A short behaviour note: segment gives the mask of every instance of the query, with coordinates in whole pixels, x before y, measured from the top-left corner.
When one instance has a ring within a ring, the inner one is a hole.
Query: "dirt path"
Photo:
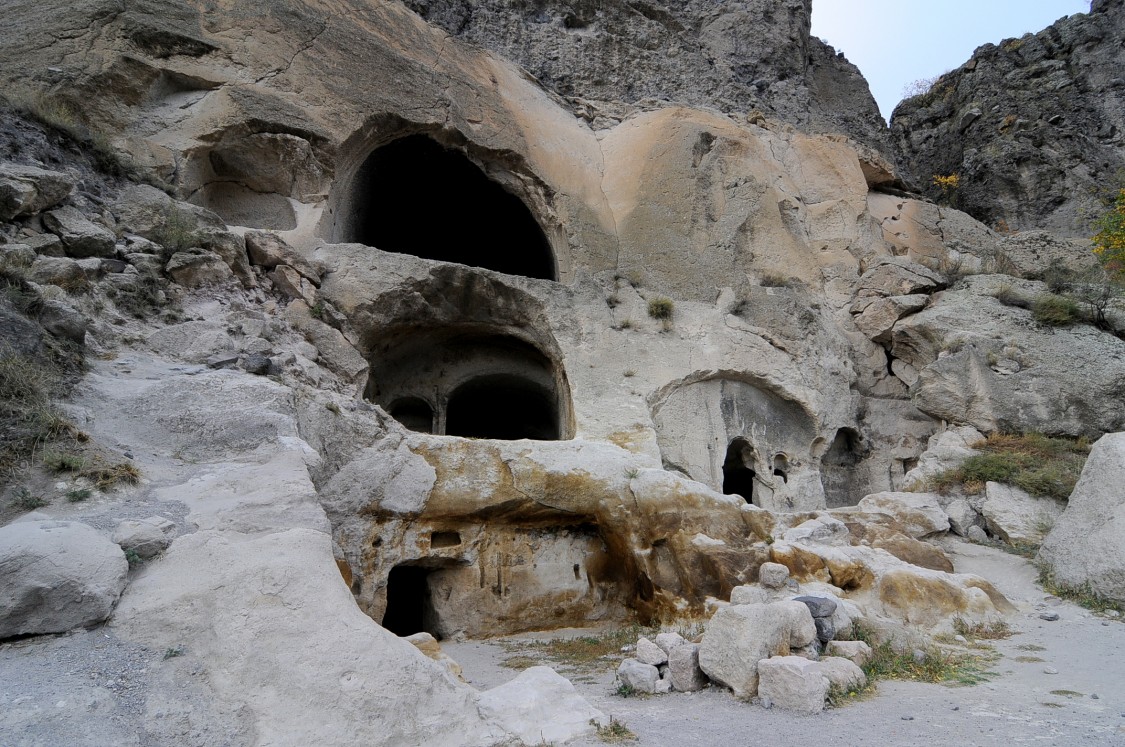
[[[722,689],[644,698],[622,698],[614,693],[613,664],[595,675],[560,669],[595,706],[627,724],[642,745],[751,745],[765,741],[774,745],[894,745],[898,747],[947,745],[1125,745],[1125,623],[1091,614],[1080,607],[1049,596],[1034,583],[1035,571],[1030,562],[994,549],[950,540],[946,547],[959,572],[979,573],[994,582],[1019,609],[1010,619],[1013,636],[992,643],[1001,658],[989,667],[995,674],[983,685],[954,687],[908,682],[881,681],[877,696],[809,718],[739,702]],[[465,679],[483,689],[510,679],[514,670],[500,665],[515,653],[530,653],[519,644],[536,636],[518,636],[498,641],[447,643],[444,649],[463,666]],[[1058,621],[1044,621],[1041,612],[1058,612]],[[596,737],[577,744],[602,745]],[[570,630],[557,635],[580,634]]]

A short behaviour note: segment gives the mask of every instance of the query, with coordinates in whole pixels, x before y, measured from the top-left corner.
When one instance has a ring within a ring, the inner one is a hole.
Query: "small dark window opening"
[[[461,538],[459,533],[455,531],[439,531],[431,533],[431,540],[430,544],[431,548],[444,548],[455,547],[461,544]]]
[[[406,636],[421,632],[429,632],[437,638],[436,614],[433,606],[428,577],[432,569],[408,565],[401,565],[393,568],[388,576],[386,609],[382,621],[382,627],[399,636]]]
[[[558,440],[560,436],[558,409],[552,394],[535,383],[513,375],[500,374],[479,377],[464,384],[455,391],[448,401],[446,412],[446,435],[468,437],[513,440],[522,439],[545,440]]]
[[[774,464],[773,475],[782,478],[783,483],[787,483],[788,461],[784,454],[779,454],[774,457]]]
[[[723,493],[730,495],[739,495],[748,503],[753,503],[755,498],[756,473],[753,468],[754,460],[754,454],[753,449],[745,439],[737,438],[732,441],[728,447],[723,466]]]
[[[424,258],[485,268],[514,275],[552,280],[556,279],[554,257],[546,237],[525,203],[492,180],[462,152],[446,148],[426,135],[412,135],[392,142],[375,150],[361,167],[356,177],[350,240],[391,252],[411,254]]]
[[[429,404],[421,399],[412,397],[399,400],[390,406],[389,413],[393,418],[410,430],[423,433],[433,433],[433,411]]]

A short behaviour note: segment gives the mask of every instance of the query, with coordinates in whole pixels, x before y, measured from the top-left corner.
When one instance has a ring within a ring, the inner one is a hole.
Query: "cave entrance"
[[[398,636],[406,636],[421,632],[427,632],[438,638],[437,615],[433,605],[428,577],[434,569],[411,565],[400,565],[392,568],[388,577],[385,613],[381,623],[384,628]]]
[[[723,493],[730,495],[739,495],[748,503],[754,503],[756,497],[756,473],[754,469],[754,449],[745,438],[736,438],[729,443],[723,465]]]
[[[445,433],[453,436],[513,440],[521,439],[559,440],[559,432],[557,407],[554,394],[532,381],[510,374],[481,376],[460,386],[450,396],[447,407]]]
[[[557,279],[553,253],[543,230],[522,200],[488,177],[482,169],[459,150],[449,149],[426,135],[411,135],[391,142],[374,150],[358,170],[351,198],[352,213],[345,239],[392,252],[410,254],[429,259],[480,267],[514,275],[551,280]]]

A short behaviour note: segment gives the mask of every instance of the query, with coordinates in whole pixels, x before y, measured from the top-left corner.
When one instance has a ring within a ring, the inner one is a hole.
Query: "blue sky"
[[[889,119],[894,107],[903,97],[903,88],[912,81],[934,77],[967,61],[977,46],[1041,30],[1063,16],[1089,11],[1089,0],[813,0],[812,33],[835,47],[863,72],[885,118]]]

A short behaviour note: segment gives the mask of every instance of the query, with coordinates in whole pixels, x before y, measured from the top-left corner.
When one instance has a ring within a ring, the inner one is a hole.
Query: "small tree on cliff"
[[[1118,282],[1125,282],[1125,189],[1120,189],[1111,209],[1093,224],[1097,232],[1093,235],[1094,250],[1112,279]]]

